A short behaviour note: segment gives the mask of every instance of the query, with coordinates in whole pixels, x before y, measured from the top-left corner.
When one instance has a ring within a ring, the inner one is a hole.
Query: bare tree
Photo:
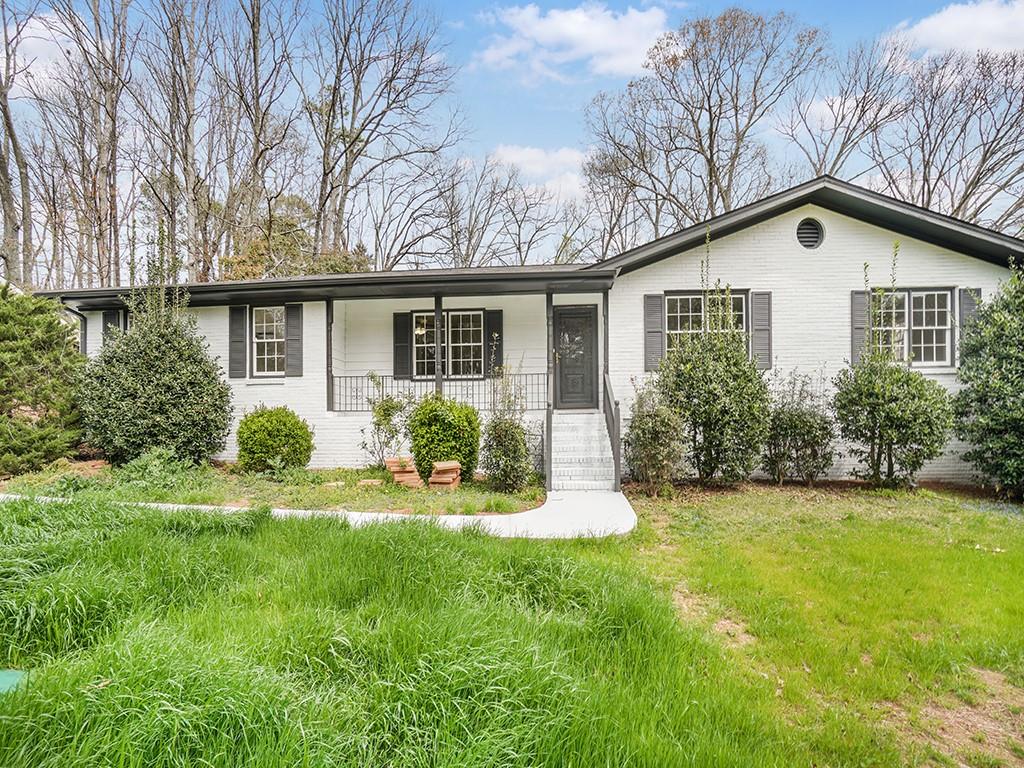
[[[599,182],[605,189],[630,190],[646,221],[644,236],[653,236],[702,220],[764,196],[774,186],[772,160],[762,135],[780,103],[824,60],[824,35],[819,29],[801,26],[786,13],[767,17],[732,8],[713,18],[700,17],[661,37],[649,52],[646,65],[651,74],[629,84],[623,94],[597,97],[587,117],[598,161],[590,165],[592,186],[598,173],[610,173],[617,183]],[[618,205],[617,215],[627,210]]]
[[[2,210],[4,231],[3,235],[2,258],[7,279],[12,282],[30,284],[32,280],[33,244],[32,203],[28,161],[12,108],[12,91],[19,76],[23,74],[27,65],[18,55],[18,50],[29,23],[34,17],[34,7],[17,8],[8,0],[0,0],[0,22],[3,26],[4,47],[3,70],[0,74],[0,117],[2,121],[2,144],[0,148],[0,206]],[[15,191],[8,157],[13,157],[17,173],[18,203],[15,203]]]
[[[508,244],[507,253],[503,258],[504,263],[521,266],[547,258],[548,242],[563,222],[560,203],[551,191],[543,187],[524,183],[517,171],[509,171],[508,184],[502,204],[503,211],[502,215],[501,234]]]
[[[867,153],[869,140],[902,116],[905,109],[904,85],[909,56],[908,45],[897,37],[853,45],[847,52],[818,70],[816,77],[797,86],[787,119],[779,131],[799,149],[811,174],[841,175],[853,156]]]
[[[905,113],[886,130],[875,135],[871,147],[872,159],[880,171],[884,191],[904,200],[969,221],[1016,233],[1024,230],[1024,96],[1024,52],[970,54],[951,52],[922,59],[910,70]]]
[[[394,171],[398,187],[407,191],[411,172],[429,165],[431,158],[452,145],[458,136],[457,126],[452,120],[433,128],[440,99],[449,93],[454,71],[445,59],[438,39],[436,22],[420,12],[412,0],[349,0],[325,5],[323,19],[310,36],[305,59],[295,73],[302,92],[303,109],[316,151],[314,218],[314,246],[319,252],[349,250],[354,233],[349,221],[354,198],[365,183],[379,188],[383,172]]]

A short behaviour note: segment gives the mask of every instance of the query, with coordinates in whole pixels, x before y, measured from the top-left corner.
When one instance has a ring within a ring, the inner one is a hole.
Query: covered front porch
[[[335,298],[326,301],[327,407],[332,414],[369,414],[373,400],[385,396],[411,395],[417,399],[433,392],[475,406],[485,418],[509,392],[541,435],[546,476],[551,477],[554,412],[603,414],[614,464],[615,488],[618,484],[620,415],[607,375],[607,287],[597,291],[583,280],[581,286],[563,285],[556,291],[479,293],[449,289],[428,295]]]

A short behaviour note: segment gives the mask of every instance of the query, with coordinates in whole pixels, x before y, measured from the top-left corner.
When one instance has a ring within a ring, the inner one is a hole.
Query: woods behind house
[[[528,180],[496,156],[474,157],[466,144],[472,128],[458,110],[457,72],[436,16],[414,0],[356,0],[313,6],[289,0],[139,0],[0,2],[5,47],[0,83],[0,205],[3,222],[1,277],[21,286],[56,288],[141,283],[155,255],[177,279],[201,281],[363,270],[596,260],[756,200],[789,184],[823,172],[850,179],[906,201],[1017,235],[1024,231],[1024,51],[924,54],[895,36],[836,49],[826,33],[785,14],[763,16],[736,9],[690,20],[660,38],[648,53],[645,73],[618,90],[597,93],[585,114],[583,194],[569,196]]]

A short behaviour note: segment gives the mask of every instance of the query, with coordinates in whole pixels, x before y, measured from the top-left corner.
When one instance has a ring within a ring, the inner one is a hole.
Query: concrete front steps
[[[614,486],[614,464],[604,414],[599,411],[588,411],[557,410],[553,412],[552,435],[552,454],[551,487],[553,491],[566,490],[612,490]]]

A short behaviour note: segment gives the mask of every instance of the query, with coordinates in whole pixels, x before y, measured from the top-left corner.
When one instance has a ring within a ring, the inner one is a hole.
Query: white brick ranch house
[[[1024,257],[1024,241],[909,205],[829,177],[821,177],[596,264],[367,273],[188,285],[190,310],[232,385],[235,420],[259,403],[290,406],[315,429],[314,466],[359,466],[367,461],[360,448],[361,430],[369,423],[370,372],[380,375],[387,390],[440,391],[488,411],[498,366],[523,392],[530,417],[542,427],[546,471],[552,488],[617,487],[620,474],[619,439],[637,380],[656,368],[667,347],[682,334],[698,331],[704,321],[700,271],[710,237],[710,278],[731,287],[735,311],[759,367],[831,377],[859,353],[865,341],[865,263],[873,288],[889,288],[894,243],[899,242],[894,310],[884,316],[902,355],[915,368],[954,389],[959,327],[974,311],[977,295],[987,300],[1009,274],[1010,259]],[[123,287],[53,292],[81,318],[83,349],[90,355],[100,350],[106,328],[127,323]],[[962,447],[953,442],[922,476],[950,480],[968,480],[971,470],[959,458]],[[235,450],[233,434],[223,456],[231,459]]]

